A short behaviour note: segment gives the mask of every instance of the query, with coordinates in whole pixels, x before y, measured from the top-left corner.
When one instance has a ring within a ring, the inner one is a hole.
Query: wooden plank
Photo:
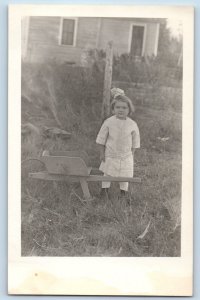
[[[107,182],[111,181],[114,182],[132,182],[139,183],[141,182],[141,178],[135,177],[115,177],[109,176],[93,175],[89,175],[91,176],[87,177],[87,181],[93,182],[91,181]]]
[[[74,182],[78,182],[80,181],[79,177],[74,176],[70,176],[57,174],[49,174],[48,172],[44,171],[45,172],[29,173],[29,177],[35,179],[45,180],[54,181],[63,181]]]
[[[29,173],[29,177],[31,178],[44,180],[57,181],[61,181],[78,182],[84,179],[89,182],[93,182],[97,181],[102,182],[110,181],[115,182],[126,182],[141,183],[141,178],[135,177],[119,177],[103,176],[99,175],[81,176],[69,176],[57,174],[50,174],[47,172],[38,172],[36,173]]]
[[[91,197],[88,186],[88,184],[85,178],[80,178],[80,183],[82,188],[83,194],[85,199],[90,199]]]

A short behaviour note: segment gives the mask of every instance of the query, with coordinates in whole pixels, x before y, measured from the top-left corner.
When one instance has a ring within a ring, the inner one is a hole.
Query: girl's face
[[[126,119],[127,115],[128,117],[129,112],[129,108],[127,103],[119,100],[115,103],[113,110],[114,116],[115,114],[117,118],[122,119]]]

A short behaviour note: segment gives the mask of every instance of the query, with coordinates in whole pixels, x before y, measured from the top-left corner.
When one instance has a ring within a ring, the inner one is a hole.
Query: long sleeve
[[[105,121],[100,129],[100,130],[97,136],[96,141],[97,144],[105,145],[106,143],[106,142],[108,135],[109,130],[108,129],[107,122]]]
[[[138,126],[136,125],[133,131],[132,132],[132,148],[140,148],[140,135]]]

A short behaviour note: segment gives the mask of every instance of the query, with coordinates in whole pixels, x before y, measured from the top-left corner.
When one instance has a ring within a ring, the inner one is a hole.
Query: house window
[[[62,25],[61,40],[61,44],[64,45],[74,45],[75,28],[75,20],[73,19],[63,19]]]
[[[130,52],[131,56],[138,57],[142,56],[144,51],[144,42],[145,30],[145,26],[143,25],[132,25],[132,29],[131,44]]]

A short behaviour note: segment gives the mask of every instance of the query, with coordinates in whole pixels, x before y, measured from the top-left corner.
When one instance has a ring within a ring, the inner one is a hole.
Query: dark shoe
[[[126,201],[128,205],[129,203],[130,205],[130,199],[128,191],[122,190],[120,190],[120,199]]]
[[[124,190],[120,190],[120,195],[121,197],[125,197],[127,194],[128,193]]]
[[[100,198],[107,198],[108,197],[108,193],[109,189],[107,188],[102,188],[100,194]]]

